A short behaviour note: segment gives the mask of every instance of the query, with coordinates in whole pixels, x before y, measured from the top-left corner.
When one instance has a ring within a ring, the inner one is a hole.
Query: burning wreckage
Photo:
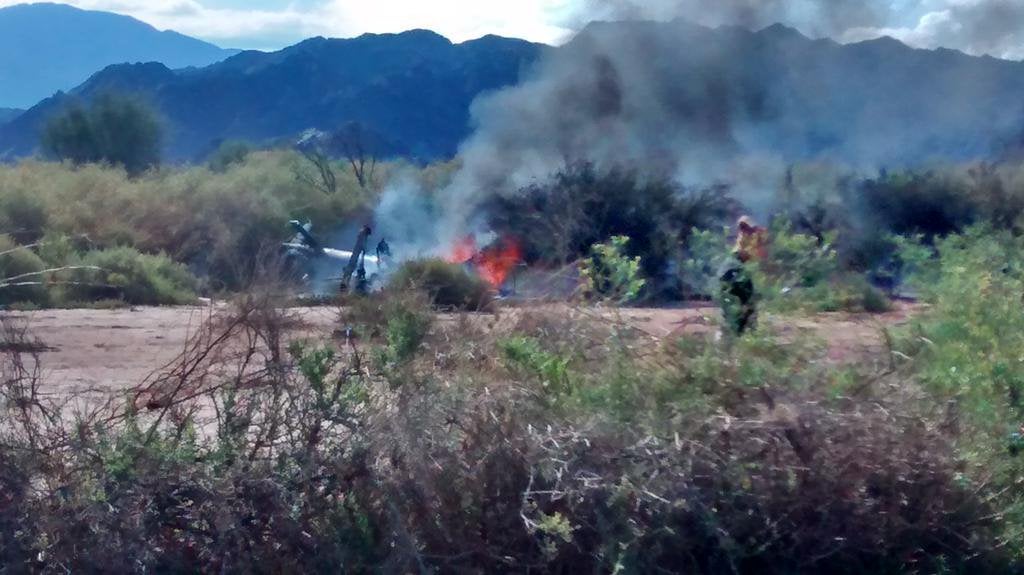
[[[312,224],[294,220],[289,223],[297,234],[282,246],[287,268],[292,275],[307,284],[312,294],[323,295],[331,293],[336,286],[343,292],[353,291],[367,293],[390,262],[390,248],[384,238],[377,244],[375,256],[367,254],[367,249],[372,230],[369,226],[365,226],[360,230],[353,250],[349,251],[326,247],[312,232]],[[368,274],[367,263],[371,267]],[[335,275],[340,269],[341,275]],[[355,276],[355,284],[351,283]]]
[[[510,277],[522,261],[522,252],[518,242],[508,238],[497,239],[482,248],[478,247],[477,241],[474,236],[467,236],[455,245],[444,259],[450,263],[462,265],[485,281],[502,295],[514,295],[515,289],[514,284],[511,291],[506,290]]]
[[[293,277],[302,281],[313,295],[328,295],[337,289],[342,293],[367,293],[379,286],[394,264],[391,248],[384,237],[377,243],[372,256],[368,251],[373,231],[368,224],[361,228],[351,251],[326,247],[312,232],[312,224],[294,220],[289,223],[297,234],[282,246],[287,268]],[[468,271],[475,274],[492,286],[499,295],[514,295],[515,289],[506,289],[515,269],[522,263],[522,253],[518,242],[507,238],[495,240],[480,249],[474,236],[468,236],[458,243],[442,258],[449,263],[461,265]],[[340,268],[341,274],[335,276]]]

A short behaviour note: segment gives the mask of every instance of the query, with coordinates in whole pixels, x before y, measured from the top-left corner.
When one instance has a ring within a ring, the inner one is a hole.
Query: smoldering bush
[[[531,263],[562,264],[588,256],[593,246],[616,236],[630,237],[628,255],[641,258],[644,274],[649,278],[661,279],[670,260],[676,258],[694,229],[704,229],[720,225],[740,208],[723,187],[695,191],[687,190],[670,180],[626,168],[601,169],[590,163],[578,163],[554,174],[549,180],[526,187],[514,194],[496,197],[485,210],[497,231],[522,239],[526,260]]]
[[[974,224],[987,223],[998,229],[1007,229],[1020,233],[1024,220],[1024,189],[1021,185],[1021,164],[1015,160],[995,164],[983,162],[963,164],[930,165],[917,168],[863,174],[838,166],[816,165],[795,165],[790,170],[787,183],[779,190],[774,211],[792,224],[794,231],[815,237],[823,244],[832,233],[841,266],[852,271],[875,273],[892,264],[896,246],[889,240],[892,234],[908,237],[920,235],[930,244],[945,236],[962,232]]]

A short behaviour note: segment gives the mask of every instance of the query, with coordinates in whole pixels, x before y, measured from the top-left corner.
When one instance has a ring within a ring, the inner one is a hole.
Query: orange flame
[[[449,256],[445,258],[449,263],[458,264],[472,264],[477,274],[495,289],[500,289],[504,284],[514,268],[522,259],[522,251],[519,243],[514,240],[505,238],[479,251],[475,240],[472,236],[467,236],[453,247]]]
[[[492,286],[497,289],[504,285],[513,269],[522,259],[522,251],[517,241],[505,239],[479,253],[477,260],[477,273]]]
[[[477,252],[476,242],[473,236],[466,236],[455,245],[448,257],[445,258],[448,263],[457,264],[463,264],[468,262],[474,258]]]

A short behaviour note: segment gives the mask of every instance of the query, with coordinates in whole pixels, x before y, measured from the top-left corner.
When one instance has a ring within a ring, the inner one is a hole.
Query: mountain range
[[[0,107],[27,108],[58,91],[72,89],[103,68],[118,63],[159,61],[171,68],[208,65],[238,53],[171,31],[160,31],[136,19],[107,12],[81,10],[64,4],[37,3],[0,8],[0,94]]]
[[[352,39],[313,38],[275,53],[247,51],[202,69],[173,70],[161,63],[122,64],[106,68],[72,91],[46,99],[0,129],[0,158],[32,154],[41,128],[48,117],[72,100],[87,100],[100,93],[114,91],[139,93],[157,108],[169,129],[166,153],[171,160],[190,160],[202,155],[224,139],[242,139],[261,142],[296,134],[310,128],[329,130],[356,121],[415,158],[427,160],[452,156],[468,133],[470,104],[482,93],[514,84],[547,47],[523,41],[490,36],[456,45],[433,31],[415,30],[399,34],[367,35]]]
[[[164,62],[109,65],[72,90],[45,99],[5,124],[0,121],[0,160],[24,157],[37,151],[40,130],[50,116],[71,101],[86,100],[107,91],[137,92],[153,104],[167,125],[166,157],[174,161],[199,160],[221,141],[238,138],[262,143],[295,136],[311,128],[328,131],[355,121],[407,157],[424,160],[452,157],[474,129],[473,103],[480,96],[545,74],[541,62],[593,57],[594,45],[601,47],[622,65],[650,70],[622,71],[629,105],[642,106],[643,85],[631,95],[629,84],[652,74],[679,76],[671,82],[650,82],[648,86],[680,93],[656,96],[666,117],[705,118],[693,126],[715,131],[729,123],[730,137],[752,150],[789,159],[826,156],[852,162],[918,162],[934,157],[963,159],[988,155],[1018,145],[1024,132],[1024,63],[967,55],[952,50],[916,50],[890,38],[845,45],[825,39],[810,39],[780,24],[757,32],[731,27],[712,29],[678,21],[669,23],[632,22],[592,24],[564,46],[555,48],[519,40],[490,36],[458,45],[433,32],[422,30],[345,39],[314,38],[273,53],[246,51],[202,68],[175,69]],[[633,49],[638,54],[657,45],[659,52],[632,60],[616,55]],[[653,120],[652,127],[671,133],[672,126]],[[558,114],[573,116],[572,100]]]

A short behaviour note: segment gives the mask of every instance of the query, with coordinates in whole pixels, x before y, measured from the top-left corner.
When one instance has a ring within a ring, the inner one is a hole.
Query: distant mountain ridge
[[[20,109],[6,108],[0,108],[0,124],[6,123],[12,120],[24,112],[25,111]]]
[[[106,91],[138,92],[156,106],[169,126],[167,153],[171,160],[195,160],[223,139],[245,139],[259,142],[294,135],[311,127],[331,131],[349,122],[357,122],[415,158],[430,160],[454,155],[460,142],[470,133],[469,105],[482,93],[511,85],[538,59],[547,46],[492,36],[457,44],[431,31],[415,30],[399,34],[365,35],[351,39],[313,38],[275,53],[244,52],[206,68],[176,71],[157,63],[118,65],[101,70],[72,92],[44,100],[0,130],[0,158],[32,154],[45,119],[73,99],[87,99]]]
[[[108,90],[139,92],[157,107],[169,126],[166,154],[171,161],[198,160],[222,139],[241,139],[263,142],[294,136],[310,128],[329,131],[354,121],[408,157],[424,161],[452,157],[473,129],[471,105],[482,94],[520,83],[546,54],[571,54],[594,42],[614,50],[641,45],[640,38],[678,41],[679,49],[655,56],[661,61],[651,68],[679,75],[678,88],[684,92],[677,110],[716,130],[729,122],[746,148],[791,159],[822,157],[878,165],[879,158],[896,164],[924,161],[930,156],[959,159],[983,157],[1020,144],[1024,130],[1024,63],[970,56],[952,50],[916,50],[890,38],[846,45],[827,40],[812,40],[781,24],[756,32],[738,28],[710,29],[686,23],[594,23],[562,48],[491,36],[459,44],[426,30],[343,39],[313,38],[274,53],[244,52],[202,69],[176,70],[154,63],[110,66],[71,92],[47,99],[0,128],[0,159],[23,157],[35,152],[45,120],[72,99],[86,99]],[[702,85],[715,88],[735,109],[727,110],[714,92],[701,93]]]
[[[63,4],[40,3],[17,5],[0,9],[0,87],[0,107],[29,107],[61,90],[69,90],[82,83],[97,71],[113,64],[158,61],[171,68],[208,65],[238,53],[171,31],[161,31],[130,17],[104,12],[82,10]]]

